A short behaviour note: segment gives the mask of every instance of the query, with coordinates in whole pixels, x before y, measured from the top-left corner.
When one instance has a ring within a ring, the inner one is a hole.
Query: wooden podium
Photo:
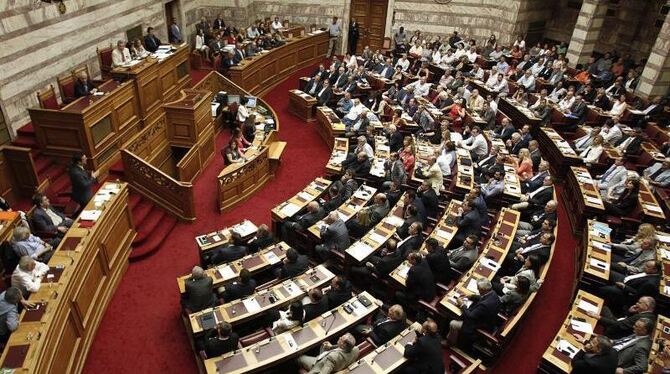
[[[305,121],[309,122],[314,119],[313,113],[315,107],[318,103],[316,99],[308,94],[296,89],[292,89],[294,90],[289,90],[289,111],[293,114]]]

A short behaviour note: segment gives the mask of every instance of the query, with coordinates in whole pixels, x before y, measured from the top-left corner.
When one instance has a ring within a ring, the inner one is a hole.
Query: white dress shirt
[[[602,153],[603,149],[602,145],[598,145],[594,146],[589,146],[580,153],[580,157],[582,157],[584,163],[590,164],[595,163],[598,161]]]
[[[485,157],[489,154],[488,148],[488,144],[483,134],[479,134],[475,137],[471,137],[461,143],[462,147],[477,154],[480,157]]]
[[[128,48],[124,48],[122,53],[118,48],[114,48],[112,52],[112,67],[116,67],[121,66],[126,63],[130,62],[132,59]]]
[[[29,272],[24,270],[17,266],[11,276],[11,285],[18,288],[23,292],[35,293],[39,290],[41,283],[41,277],[48,272],[49,266],[41,262],[35,261],[35,268]]]

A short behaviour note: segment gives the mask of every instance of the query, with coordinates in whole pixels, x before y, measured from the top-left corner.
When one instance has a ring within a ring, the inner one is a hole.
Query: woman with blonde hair
[[[526,148],[522,148],[519,152],[518,156],[518,160],[516,160],[516,172],[522,182],[530,179],[533,175],[533,165],[532,160],[530,156],[530,151]]]
[[[615,263],[623,260],[624,258],[637,256],[640,252],[642,242],[649,239],[656,240],[656,229],[652,224],[646,223],[642,223],[638,228],[637,234],[633,237],[627,239],[619,243],[612,243],[611,246],[613,263]],[[616,262],[613,262],[616,258]]]

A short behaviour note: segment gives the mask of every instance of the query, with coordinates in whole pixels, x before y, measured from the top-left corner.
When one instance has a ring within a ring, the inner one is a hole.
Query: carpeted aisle
[[[84,369],[86,373],[117,373],[121,372],[146,373],[193,373],[197,371],[194,357],[180,315],[179,296],[176,281],[177,276],[187,274],[198,261],[194,237],[199,234],[209,232],[228,226],[246,217],[257,224],[270,222],[270,209],[300,190],[316,177],[323,174],[330,152],[312,125],[307,124],[289,114],[287,108],[288,99],[287,90],[296,87],[299,77],[314,70],[310,68],[296,74],[278,86],[265,97],[266,102],[275,110],[280,119],[280,139],[288,142],[276,177],[244,204],[225,214],[218,214],[216,177],[223,167],[223,160],[218,153],[195,183],[196,212],[197,220],[192,224],[178,224],[156,254],[148,259],[130,265],[119,286],[103,318],[92,346]],[[229,137],[228,131],[221,133],[217,139],[217,149],[221,149]]]
[[[184,326],[181,320],[176,277],[187,273],[198,260],[194,237],[235,223],[246,217],[257,224],[270,222],[270,209],[303,188],[308,182],[323,174],[330,152],[312,125],[306,124],[287,112],[288,90],[296,87],[298,78],[313,70],[309,68],[295,74],[273,90],[264,98],[280,117],[280,139],[289,142],[282,157],[282,163],[275,178],[249,200],[230,212],[222,215],[218,213],[215,179],[224,164],[219,153],[195,183],[197,221],[192,224],[178,224],[156,254],[146,260],[131,264],[122,280],[97,332],[84,369],[86,373],[140,372],[145,373],[195,373],[197,369]],[[571,299],[572,284],[574,279],[574,250],[576,243],[572,236],[566,210],[561,201],[559,208],[559,243],[547,281],[533,307],[501,360],[491,373],[534,373],[541,356],[563,320]],[[225,131],[216,139],[219,151],[230,136]],[[203,78],[202,72],[193,72],[193,78]]]

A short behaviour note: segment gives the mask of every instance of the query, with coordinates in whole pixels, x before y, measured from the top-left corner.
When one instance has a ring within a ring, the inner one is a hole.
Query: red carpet
[[[296,119],[287,110],[287,90],[297,87],[297,78],[312,70],[309,68],[296,74],[270,92],[265,98],[280,117],[280,138],[288,142],[277,176],[252,198],[232,211],[222,215],[218,213],[215,180],[224,163],[219,155],[195,182],[197,221],[192,224],[178,223],[157,253],[148,259],[131,264],[122,280],[97,332],[84,369],[86,373],[140,372],[145,373],[193,373],[197,371],[194,356],[181,320],[176,277],[188,273],[193,265],[198,262],[194,236],[236,223],[245,217],[258,224],[270,222],[270,209],[303,188],[309,181],[322,174],[330,152],[312,126]],[[542,288],[533,308],[504,356],[491,373],[534,373],[541,356],[563,319],[570,303],[572,283],[574,279],[574,249],[576,244],[571,234],[564,206],[559,204],[559,243],[547,281],[547,285]],[[220,150],[229,135],[222,132],[216,141]],[[205,75],[200,72],[193,72],[194,80]]]
[[[197,371],[193,353],[180,317],[179,296],[175,277],[188,273],[198,261],[194,237],[200,234],[225,227],[247,218],[258,224],[263,223],[270,224],[270,209],[296,193],[316,177],[322,175],[330,152],[312,125],[307,124],[288,114],[286,90],[296,87],[298,78],[314,68],[310,68],[305,72],[299,72],[274,89],[265,99],[280,117],[280,139],[288,142],[276,177],[252,198],[232,211],[222,215],[218,213],[215,178],[223,167],[223,161],[218,153],[215,159],[196,181],[195,188],[197,220],[192,224],[181,223],[176,226],[159,251],[148,259],[131,264],[105,314],[93,343],[84,369],[85,373],[117,373],[121,372],[164,373],[191,373]],[[219,150],[230,136],[226,132],[220,134],[217,140]]]

